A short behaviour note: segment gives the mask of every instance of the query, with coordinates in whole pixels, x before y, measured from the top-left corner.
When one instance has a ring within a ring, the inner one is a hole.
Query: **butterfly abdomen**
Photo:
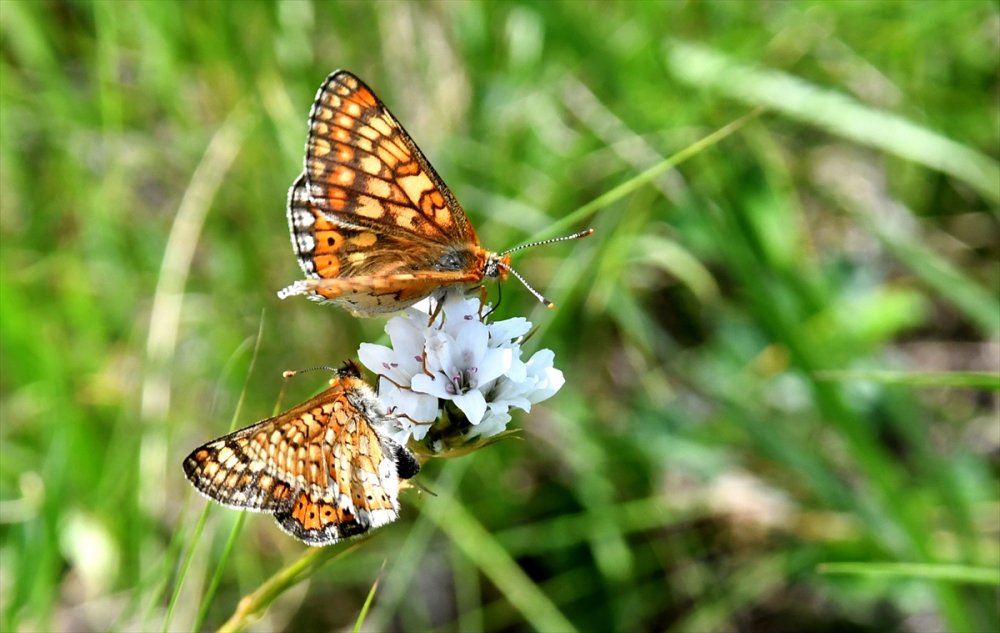
[[[406,448],[390,440],[386,440],[389,449],[394,453],[396,460],[397,477],[402,480],[410,479],[419,473],[420,465],[413,454]]]

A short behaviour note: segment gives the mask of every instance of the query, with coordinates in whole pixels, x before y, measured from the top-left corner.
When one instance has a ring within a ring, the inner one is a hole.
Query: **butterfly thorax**
[[[389,438],[388,434],[393,430],[393,421],[395,416],[386,412],[384,406],[372,388],[359,378],[351,378],[351,388],[347,393],[347,399],[366,419],[380,436],[382,450],[390,456],[392,465],[395,469],[398,479],[409,479],[415,476],[420,470],[420,466],[416,459],[410,451]],[[390,473],[382,473],[387,481],[391,478]],[[393,493],[399,490],[395,487]]]
[[[487,277],[505,281],[510,263],[510,256],[487,251],[476,244],[471,245],[461,245],[449,248],[429,267],[433,270],[443,272],[467,273],[467,282],[477,282]]]

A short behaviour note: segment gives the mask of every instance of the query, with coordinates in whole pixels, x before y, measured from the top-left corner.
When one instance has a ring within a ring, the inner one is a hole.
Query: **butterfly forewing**
[[[349,72],[340,71],[331,75],[319,90],[310,115],[310,129],[305,166],[308,191],[318,206],[334,220],[380,228],[389,233],[399,232],[416,239],[445,244],[478,245],[478,239],[465,214],[448,189],[398,121],[362,81]]]
[[[192,452],[183,464],[187,476],[198,490],[224,505],[251,510],[272,512],[282,529],[310,545],[325,545],[393,521],[398,514],[399,477],[415,474],[413,457],[403,448],[378,434],[374,426],[386,420],[371,389],[359,378],[341,373],[331,381],[331,388],[287,412],[210,442]]]

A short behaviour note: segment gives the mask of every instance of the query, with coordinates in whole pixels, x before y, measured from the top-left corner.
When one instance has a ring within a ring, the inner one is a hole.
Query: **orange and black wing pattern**
[[[314,300],[339,303],[361,317],[399,310],[445,286],[482,281],[490,254],[482,249],[472,226],[462,208],[405,130],[368,86],[348,71],[338,71],[329,76],[318,92],[310,114],[304,173],[296,181],[289,192],[288,221],[296,254],[307,279],[278,292],[281,298],[301,293]]]
[[[463,210],[403,127],[368,87],[354,75],[346,71],[338,71],[329,76],[319,90],[309,118],[310,131],[306,149],[305,174],[309,195],[334,221],[352,223],[392,232],[403,233],[412,238],[440,244],[478,244],[478,239]]]
[[[335,303],[360,316],[366,316],[397,311],[427,296],[444,285],[479,282],[482,278],[486,254],[480,249],[454,248],[428,243],[398,231],[383,231],[342,221],[336,222],[317,207],[309,196],[307,182],[302,174],[289,191],[288,220],[292,244],[300,266],[307,279],[295,283],[278,293],[281,298],[302,293],[314,301]]]
[[[293,409],[203,445],[186,457],[183,466],[188,478],[199,491],[215,501],[234,508],[272,513],[283,530],[311,546],[327,545],[391,522],[397,518],[399,481],[414,476],[420,467],[407,449],[380,435],[375,427],[386,420],[373,391],[360,378],[355,366],[349,365],[332,379],[330,388]]]

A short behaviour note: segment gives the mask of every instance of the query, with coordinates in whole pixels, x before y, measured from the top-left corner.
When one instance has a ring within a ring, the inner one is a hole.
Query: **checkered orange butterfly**
[[[360,368],[350,361],[332,377],[329,388],[309,400],[285,412],[196,448],[183,462],[184,472],[198,491],[221,504],[239,509],[272,513],[281,529],[311,546],[328,545],[391,522],[397,518],[399,482],[414,476],[420,468],[411,452],[384,434],[391,419],[372,390],[361,378]]]
[[[504,279],[511,272],[540,300],[551,308],[552,304],[530,287],[510,265],[510,254],[521,248],[590,235],[590,230],[497,253],[482,249],[474,229],[457,201],[406,131],[367,85],[346,70],[332,73],[319,90],[310,114],[304,171],[289,190],[288,219],[294,250],[306,278],[278,291],[279,298],[302,294],[315,301],[338,304],[360,317],[398,311],[430,295],[439,295],[448,287],[480,284],[486,277]]]

